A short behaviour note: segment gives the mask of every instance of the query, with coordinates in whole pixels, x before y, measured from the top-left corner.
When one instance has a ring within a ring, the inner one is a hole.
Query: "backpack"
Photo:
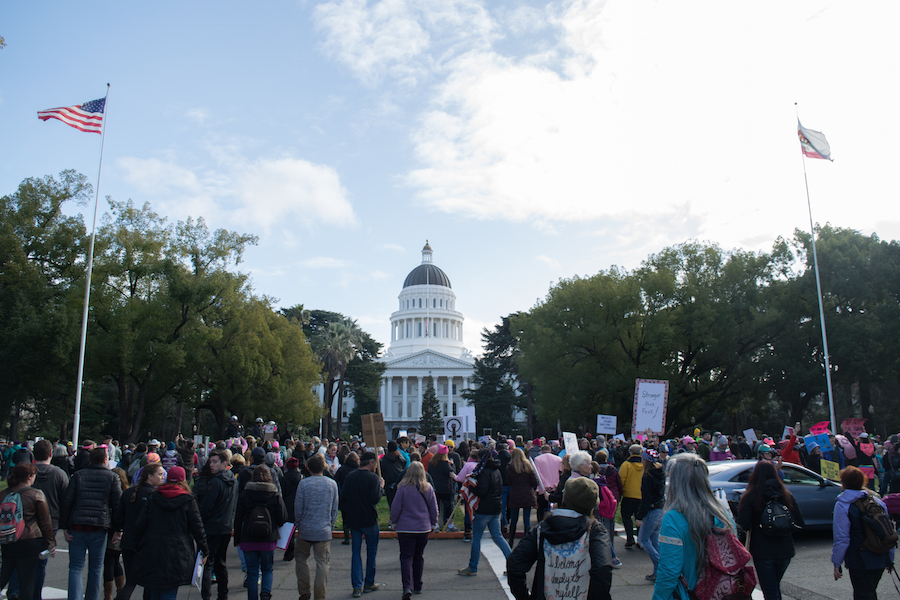
[[[898,545],[898,534],[893,522],[884,509],[872,496],[867,494],[866,496],[857,500],[854,504],[860,511],[863,530],[865,538],[860,548],[876,554],[885,554]]]
[[[0,506],[0,544],[8,544],[18,541],[24,533],[25,523],[20,493],[16,492],[9,492]]]
[[[245,535],[253,541],[262,540],[268,541],[272,534],[273,528],[271,515],[265,504],[261,504],[253,507],[245,525]]]
[[[770,537],[786,537],[801,529],[795,522],[792,514],[787,506],[779,499],[773,498],[766,503],[762,513],[759,525],[763,534]]]
[[[757,581],[754,569],[748,564],[752,556],[730,529],[715,529],[706,538],[707,559],[705,569],[692,593],[699,600],[749,600]]]
[[[543,538],[542,523],[538,530],[539,547],[541,551],[544,562],[543,591],[545,600],[559,600],[564,599],[587,600],[590,582],[591,559],[590,554],[590,539],[591,527],[578,539],[558,545],[553,544]]]
[[[617,506],[617,502],[614,495],[607,485],[600,485],[599,487],[601,495],[600,502],[596,510],[601,518],[611,519],[615,517]],[[614,532],[610,532],[611,537]]]
[[[141,467],[141,460],[145,453],[138,454],[133,454],[127,472],[128,477],[132,479]]]

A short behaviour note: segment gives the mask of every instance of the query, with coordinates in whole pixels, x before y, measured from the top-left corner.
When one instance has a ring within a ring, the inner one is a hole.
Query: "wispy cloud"
[[[552,258],[544,255],[539,255],[535,258],[539,261],[549,266],[555,270],[561,270],[561,265],[558,260]]]
[[[298,265],[305,268],[322,269],[331,269],[344,267],[347,263],[340,259],[329,257],[315,257],[299,261]]]
[[[407,252],[407,249],[397,244],[389,243],[385,243],[378,245],[378,250],[387,250],[400,252],[405,253]]]
[[[191,108],[186,114],[187,117],[192,120],[201,125],[203,125],[208,118],[209,114],[208,110],[201,108]]]

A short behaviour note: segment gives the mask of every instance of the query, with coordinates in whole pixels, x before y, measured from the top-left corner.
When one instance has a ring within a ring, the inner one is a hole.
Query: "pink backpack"
[[[600,501],[596,510],[601,518],[611,519],[615,517],[617,506],[617,502],[614,495],[607,485],[599,485],[600,495]]]
[[[749,600],[757,581],[754,569],[748,564],[752,556],[730,529],[715,529],[706,537],[706,548],[707,556],[706,567],[692,593],[699,600]]]

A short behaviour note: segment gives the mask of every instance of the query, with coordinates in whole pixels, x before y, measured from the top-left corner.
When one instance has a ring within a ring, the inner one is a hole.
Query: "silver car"
[[[802,513],[805,523],[805,529],[830,529],[832,525],[834,504],[837,496],[843,491],[841,486],[804,467],[789,463],[784,463],[782,469],[784,476],[783,481],[786,487],[795,498]],[[735,460],[708,463],[709,477],[713,490],[721,490],[734,512],[736,510],[751,474],[757,463],[755,460]]]

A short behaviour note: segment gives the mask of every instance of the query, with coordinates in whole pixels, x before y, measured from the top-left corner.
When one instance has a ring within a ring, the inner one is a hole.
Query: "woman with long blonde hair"
[[[508,503],[509,519],[509,543],[511,548],[513,547],[518,520],[519,510],[521,509],[523,514],[524,532],[527,533],[530,528],[531,509],[537,506],[537,501],[535,489],[538,485],[538,480],[535,472],[530,462],[526,457],[523,450],[515,448],[512,453],[512,457],[506,471],[507,484],[510,488]]]
[[[421,462],[413,461],[397,486],[397,492],[391,505],[391,524],[397,533],[400,550],[401,577],[403,588],[403,600],[410,600],[412,592],[421,593],[424,567],[424,550],[432,530],[438,527],[438,508],[434,489],[427,483],[425,469]]]

